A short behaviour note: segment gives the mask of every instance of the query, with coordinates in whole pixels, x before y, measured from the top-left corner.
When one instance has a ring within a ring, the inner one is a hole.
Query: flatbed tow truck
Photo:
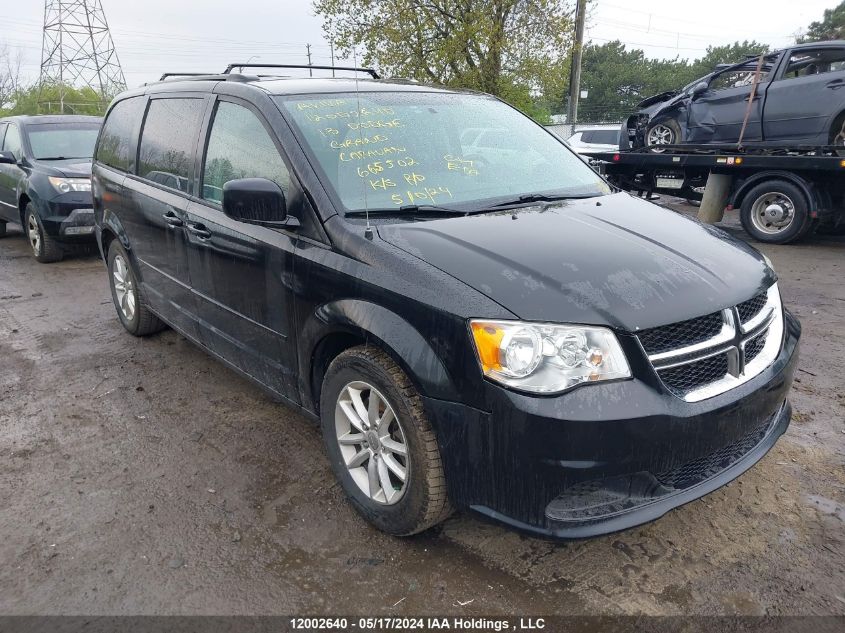
[[[656,192],[702,202],[698,219],[715,223],[722,219],[724,211],[739,209],[742,227],[757,241],[779,244],[794,242],[815,231],[830,234],[845,234],[845,148],[837,146],[803,147],[680,145],[663,145],[626,151],[586,153],[585,157],[616,186],[649,198]]]

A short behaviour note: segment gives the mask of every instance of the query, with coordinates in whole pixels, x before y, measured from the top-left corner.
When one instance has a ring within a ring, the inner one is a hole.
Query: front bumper
[[[44,229],[48,234],[64,241],[94,241],[94,217],[91,194],[80,192],[72,192],[59,195],[51,200],[43,202],[42,214],[41,218]]]
[[[786,399],[797,363],[800,324],[786,311],[784,342],[780,355],[767,369],[745,384],[701,402],[687,403],[639,379],[581,387],[559,397],[534,398],[489,385],[489,413],[458,404],[426,398],[426,405],[437,431],[452,500],[458,505],[515,528],[541,536],[564,539],[589,537],[622,530],[656,519],[672,509],[700,497],[733,480],[761,459],[788,427],[792,409]]]

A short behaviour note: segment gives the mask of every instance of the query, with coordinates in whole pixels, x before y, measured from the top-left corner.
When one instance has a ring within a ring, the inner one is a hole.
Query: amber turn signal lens
[[[500,347],[504,334],[503,330],[488,324],[478,323],[471,323],[472,331],[479,357],[484,371],[497,370],[501,370],[500,355]]]

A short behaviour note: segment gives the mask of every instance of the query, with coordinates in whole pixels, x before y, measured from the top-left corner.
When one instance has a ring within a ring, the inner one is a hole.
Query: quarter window
[[[119,102],[113,107],[104,124],[96,151],[96,160],[110,167],[123,171],[132,171],[134,160],[132,153],[134,145],[136,131],[143,112],[144,98],[136,97]]]
[[[22,147],[20,133],[17,126],[9,123],[3,145],[3,150],[13,153],[17,159],[22,159]]]
[[[187,193],[190,192],[190,181],[193,169],[196,145],[202,120],[205,101],[201,99],[176,98],[178,99],[151,99],[140,141],[138,174],[142,177],[161,185]]]
[[[245,178],[265,178],[278,183],[287,196],[290,186],[290,178],[289,173],[271,137],[256,115],[246,108],[232,103],[220,101],[217,107],[208,142],[203,174],[202,197],[213,202],[221,202],[223,185],[230,180]]]

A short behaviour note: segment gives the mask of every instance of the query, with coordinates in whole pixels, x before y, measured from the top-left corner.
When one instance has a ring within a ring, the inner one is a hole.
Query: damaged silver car
[[[735,64],[721,65],[712,73],[676,91],[670,91],[648,98],[639,104],[640,110],[624,122],[620,141],[620,150],[650,147],[655,151],[661,151],[660,146],[680,144],[706,145],[727,145],[739,142],[781,146],[845,146],[845,41],[830,41],[798,45],[764,55],[762,61],[755,55]]]

